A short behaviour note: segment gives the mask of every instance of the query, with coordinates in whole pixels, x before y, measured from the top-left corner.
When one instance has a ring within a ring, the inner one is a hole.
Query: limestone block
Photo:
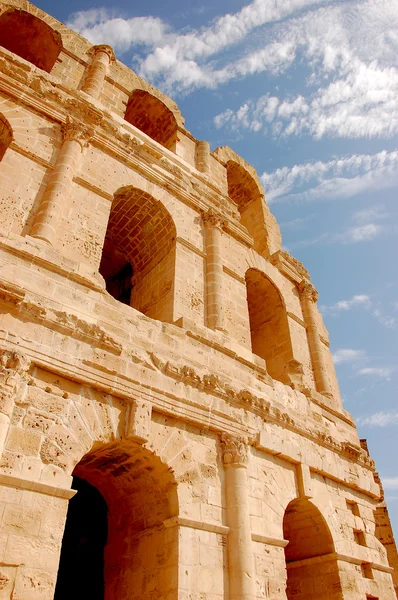
[[[148,441],[150,437],[152,406],[147,402],[139,400],[134,400],[130,405],[126,422],[126,430],[125,434],[127,439],[133,439],[141,443],[144,443]]]

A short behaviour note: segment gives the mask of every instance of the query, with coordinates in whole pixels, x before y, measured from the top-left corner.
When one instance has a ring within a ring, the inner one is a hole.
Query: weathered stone
[[[0,2],[1,77],[0,166],[2,197],[0,211],[0,597],[11,600],[48,600],[78,595],[85,598],[191,600],[315,600],[393,599],[398,559],[388,514],[372,459],[358,436],[351,416],[343,409],[326,332],[317,305],[317,293],[304,266],[282,248],[280,233],[255,170],[227,146],[211,152],[208,142],[193,139],[176,104],[119,62],[108,45],[93,45],[26,1]],[[80,554],[85,570],[59,559],[64,530],[78,525],[81,544],[70,555]],[[97,554],[97,568],[89,567]]]

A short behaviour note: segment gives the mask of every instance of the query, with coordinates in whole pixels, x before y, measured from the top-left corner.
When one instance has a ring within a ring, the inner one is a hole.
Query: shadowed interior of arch
[[[60,33],[52,29],[47,23],[35,16],[25,11],[17,9],[12,9],[3,13],[0,17],[0,45],[17,55],[43,70],[49,73],[52,69],[62,49],[62,41]]]
[[[70,502],[63,540],[55,600],[73,599],[78,600],[135,600],[153,597],[167,597],[176,590],[178,557],[177,531],[166,528],[163,522],[178,513],[175,481],[172,471],[152,452],[133,442],[117,442],[102,446],[83,457],[74,470],[74,484],[77,493]]]
[[[143,90],[135,90],[132,94],[127,105],[125,116],[125,120],[132,124],[153,139],[168,149],[174,151],[177,138],[177,125],[176,120],[172,112],[166,105],[153,95]]]
[[[293,359],[292,345],[286,311],[280,293],[274,284],[259,270],[251,268],[246,273],[247,298],[251,333],[252,352],[266,361],[267,369],[272,378],[287,384],[286,364]]]
[[[262,191],[255,180],[244,167],[233,161],[229,160],[226,165],[227,171],[228,195],[234,201],[238,208],[241,222],[253,239],[255,250],[265,256],[268,254],[267,247],[268,235],[264,223],[264,214],[262,204],[264,200]]]
[[[287,567],[287,594],[288,600],[318,600],[323,597],[333,600],[342,600],[342,596],[340,579],[332,535],[324,518],[318,508],[307,499],[299,498],[289,503],[283,519],[283,537],[289,542],[285,548],[285,556]]]
[[[107,291],[116,299],[133,307],[152,318],[164,321],[173,321],[173,311],[175,254],[176,232],[174,222],[163,204],[141,190],[130,186],[120,190],[115,194],[107,228],[99,271],[105,279]]]

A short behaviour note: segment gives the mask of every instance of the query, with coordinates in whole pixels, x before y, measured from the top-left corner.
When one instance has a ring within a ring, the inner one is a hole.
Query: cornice
[[[346,442],[337,442],[327,433],[315,428],[307,418],[307,426],[296,422],[283,406],[247,389],[240,389],[232,385],[222,377],[212,373],[202,374],[196,371],[194,367],[167,360],[157,354],[145,352],[137,355],[123,344],[123,352],[133,352],[134,356],[133,362],[192,388],[223,399],[226,403],[253,413],[269,423],[278,425],[322,446],[336,454],[347,457],[369,470],[374,471],[374,463],[360,448]],[[101,329],[91,323],[78,322],[78,332],[72,332],[72,326],[77,320],[75,316],[54,310],[46,311],[39,305],[20,297],[15,298],[15,291],[11,291],[10,300],[18,310],[25,310],[24,315],[38,320],[53,331],[65,332],[71,337],[103,348],[112,354],[117,354],[111,362],[106,356],[101,356],[108,366],[99,364],[95,359],[83,359],[81,365],[76,358],[72,369],[66,356],[59,369],[55,368],[60,358],[41,353],[42,358],[38,358],[36,351],[28,346],[30,360],[49,371],[67,375],[70,370],[73,380],[79,379],[83,383],[101,389],[101,378],[106,377],[105,387],[110,393],[128,400],[135,395],[132,387],[138,384],[141,392],[149,385],[121,374],[118,362],[122,347]],[[215,431],[227,431],[236,434],[243,426],[233,418],[227,416],[221,411],[211,411],[216,420],[210,423],[206,409],[201,406],[201,411],[207,416],[202,424]],[[150,384],[149,388],[151,395],[156,392],[161,397],[168,396],[183,406],[188,403],[181,396],[168,393]],[[244,436],[251,435],[255,445],[256,432],[244,430]],[[217,428],[216,421],[222,419],[224,426]],[[196,403],[191,400],[188,404],[199,408],[200,404]],[[87,379],[87,366],[93,374]],[[194,412],[193,421],[197,423],[199,418]],[[172,414],[176,415],[176,406],[170,409]],[[229,427],[225,429],[225,423],[229,423]],[[181,415],[187,412],[183,409]],[[233,424],[233,431],[229,430]]]

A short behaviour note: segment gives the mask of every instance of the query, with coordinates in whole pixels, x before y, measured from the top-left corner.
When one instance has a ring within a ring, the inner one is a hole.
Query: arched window
[[[252,352],[266,360],[267,369],[272,378],[285,383],[289,383],[286,372],[286,364],[293,359],[292,347],[288,321],[285,307],[278,289],[262,272],[256,269],[249,269],[246,274],[247,297],[251,334]]]
[[[121,189],[115,194],[108,223],[99,271],[105,279],[107,291],[116,299],[135,308],[152,318],[169,322],[173,320],[175,249],[176,232],[174,222],[163,204],[141,190],[130,186]]]
[[[172,598],[177,596],[178,550],[178,527],[166,532],[162,522],[176,515],[177,499],[175,479],[171,469],[150,451],[138,444],[121,442],[105,445],[86,454],[73,470],[73,486],[78,493],[70,500],[63,540],[55,596],[55,600],[101,600],[113,598],[128,598],[132,600],[151,597]]]
[[[264,197],[258,183],[249,173],[245,168],[233,160],[229,160],[226,165],[227,171],[228,193],[229,197],[235,202],[239,210],[241,222],[253,239],[255,248],[258,253],[266,256],[269,254],[268,247],[268,236],[265,224]]]
[[[173,113],[164,103],[146,91],[138,89],[134,91],[129,100],[124,119],[142,131],[154,140],[168,149],[174,151],[177,139],[177,123]]]
[[[0,113],[0,160],[2,159],[7,149],[11,143],[13,138],[13,133],[10,125],[5,117]]]
[[[49,73],[52,69],[59,55],[62,48],[62,42],[61,35],[42,20],[31,14],[25,11],[17,9],[11,9],[0,15],[0,45],[41,69]]]
[[[294,499],[287,507],[283,521],[283,534],[288,543],[285,549],[285,555],[287,571],[287,600],[318,600],[322,597],[338,600],[343,599],[337,561],[332,537],[325,520],[319,510],[308,499]]]

